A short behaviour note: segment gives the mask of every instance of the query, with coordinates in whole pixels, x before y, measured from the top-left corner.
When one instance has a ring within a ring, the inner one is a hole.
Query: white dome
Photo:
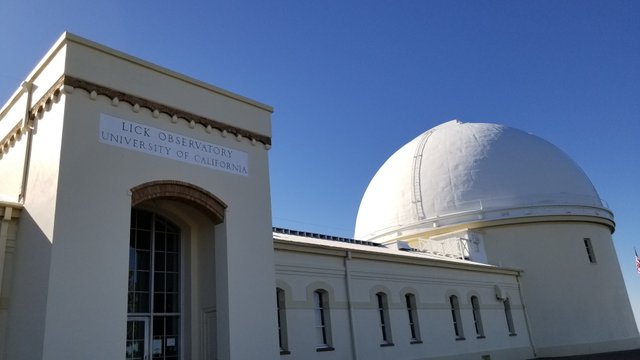
[[[612,214],[603,205],[594,187],[580,167],[558,148],[543,139],[519,130],[496,124],[478,123],[463,123],[453,120],[425,132],[401,148],[386,161],[371,181],[362,199],[356,221],[355,238],[383,242],[397,237],[420,233],[437,228],[485,220],[553,215],[589,215],[612,220]]]

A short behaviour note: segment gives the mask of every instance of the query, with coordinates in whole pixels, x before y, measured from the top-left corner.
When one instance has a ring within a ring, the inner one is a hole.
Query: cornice
[[[67,44],[76,44],[82,47],[88,48],[104,54],[144,68],[164,75],[189,84],[194,86],[199,87],[231,99],[238,101],[267,112],[273,113],[273,107],[255,100],[235,93],[186,75],[126,53],[69,32],[64,32],[50,53],[53,54],[57,49],[62,47]]]
[[[139,112],[141,108],[146,108],[151,112],[153,117],[157,118],[162,114],[169,116],[172,122],[184,121],[193,129],[199,124],[205,132],[211,133],[214,128],[219,131],[222,137],[234,136],[238,142],[247,139],[253,146],[260,142],[268,151],[271,147],[271,138],[267,136],[229,125],[215,119],[205,117],[138,96],[126,93],[95,83],[67,75],[62,75],[41,98],[34,102],[29,112],[29,121],[19,122],[0,140],[0,159],[22,136],[33,128],[36,120],[42,118],[45,112],[50,110],[54,103],[59,102],[61,94],[71,94],[76,89],[81,89],[87,92],[90,98],[95,100],[99,95],[107,97],[111,101],[112,105],[116,106],[123,102],[130,104],[133,112]]]
[[[217,129],[224,134],[230,134],[239,138],[248,138],[252,143],[260,142],[267,146],[271,146],[271,138],[263,135],[229,125],[222,122],[169,106],[141,97],[129,94],[81,79],[66,75],[62,77],[62,85],[85,90],[94,98],[100,95],[106,96],[114,102],[125,102],[131,104],[133,112],[137,112],[142,108],[146,108],[150,110],[154,117],[158,117],[162,112],[172,118],[174,122],[178,119],[185,121],[193,128],[197,124],[201,125],[205,131],[209,132],[213,129]]]
[[[415,265],[458,270],[488,273],[494,273],[515,276],[523,272],[521,269],[508,268],[470,262],[456,261],[451,261],[448,259],[441,259],[417,256],[408,256],[404,253],[382,253],[372,250],[348,248],[343,248],[327,245],[297,242],[294,240],[286,240],[273,238],[274,250],[279,251],[286,251],[338,257],[347,257],[349,252],[352,259],[373,260],[373,261]]]

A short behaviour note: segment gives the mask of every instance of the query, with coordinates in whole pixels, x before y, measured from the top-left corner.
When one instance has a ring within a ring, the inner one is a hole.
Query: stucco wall
[[[214,281],[209,285],[217,289],[197,301],[215,297],[217,310],[218,358],[225,359],[275,358],[277,345],[273,296],[256,303],[255,294],[273,293],[273,249],[270,241],[271,227],[268,162],[268,146],[245,137],[227,136],[217,129],[208,129],[165,112],[154,113],[151,109],[65,85],[60,88],[62,98],[38,119],[34,140],[28,188],[19,235],[16,272],[16,288],[11,303],[8,340],[9,358],[76,359],[119,359],[124,351],[127,314],[127,273],[129,257],[129,234],[132,188],[149,181],[176,180],[195,185],[213,194],[227,205],[224,223],[199,234],[215,238],[215,252],[209,247],[216,273],[204,276],[198,267],[205,259],[194,259],[196,275]],[[39,73],[56,73],[37,87],[46,92],[63,73],[123,93],[130,93],[170,109],[187,109],[189,113],[265,137],[270,137],[270,108],[261,105],[73,36],[69,35],[61,39]],[[247,153],[250,172],[247,177],[98,142],[101,113]],[[192,330],[193,338],[201,336]]]
[[[0,359],[3,359],[5,354],[7,337],[7,323],[9,299],[11,295],[13,282],[15,258],[15,251],[19,218],[21,211],[20,207],[13,204],[8,204],[0,202],[0,274],[0,308]]]
[[[352,252],[349,260],[347,252],[323,253],[296,252],[288,248],[276,250],[276,284],[286,292],[287,331],[290,355],[283,355],[283,359],[311,359],[327,357],[327,354],[316,352],[312,295],[314,290],[320,288],[327,290],[331,298],[330,311],[334,351],[329,358],[354,358],[353,343],[357,359],[421,359],[450,357],[455,358],[478,358],[483,354],[490,354],[494,360],[532,357],[523,311],[520,302],[516,277],[512,275],[460,270],[425,265],[416,259],[413,264],[407,264],[402,255],[396,255],[399,261],[375,259]],[[386,292],[389,302],[389,314],[393,346],[381,347],[382,339],[375,295],[378,291]],[[415,294],[422,343],[412,344],[404,295],[408,292]],[[496,283],[509,291],[517,336],[509,336],[503,303],[496,299],[494,287]],[[459,296],[465,340],[455,340],[449,298],[450,294]],[[485,338],[477,338],[469,298],[474,295],[479,297]],[[351,333],[349,314],[351,308],[354,327]],[[349,288],[346,279],[346,267],[349,267]],[[351,302],[346,299],[349,290]]]
[[[544,356],[611,351],[639,347],[638,334],[608,227],[603,225],[585,222],[543,222],[530,224],[510,225],[486,228],[482,231],[489,263],[505,266],[514,266],[523,269],[522,279],[522,290],[531,322],[532,334],[539,355]],[[584,238],[590,238],[596,260],[595,264],[590,262],[584,243]]]

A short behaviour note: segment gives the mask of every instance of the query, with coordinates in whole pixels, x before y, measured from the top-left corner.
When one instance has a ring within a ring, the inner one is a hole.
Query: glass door
[[[125,360],[148,360],[148,355],[149,333],[148,318],[136,317],[130,317],[127,322],[126,353]]]
[[[180,233],[178,228],[167,220],[153,213],[141,210],[133,209],[131,222],[128,291],[127,359],[156,360],[178,360],[180,352]]]

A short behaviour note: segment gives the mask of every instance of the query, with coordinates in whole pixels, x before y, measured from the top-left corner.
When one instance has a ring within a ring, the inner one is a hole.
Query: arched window
[[[165,219],[151,212],[133,209],[131,221],[128,293],[128,313],[126,347],[126,359],[139,359],[148,358],[150,353],[154,359],[174,360],[180,357],[180,326],[181,320],[180,287],[180,232],[178,228]]]
[[[288,347],[287,325],[286,320],[285,295],[284,289],[278,288],[276,290],[277,318],[278,322],[278,332],[280,352],[282,354],[289,354]]]
[[[382,339],[381,346],[392,346],[393,344],[391,335],[390,320],[389,321],[388,304],[387,295],[381,291],[376,294],[377,307],[377,311],[378,311],[381,330]]]
[[[510,337],[511,336],[515,336],[517,335],[515,331],[511,310],[510,303],[510,301],[507,297],[504,302],[504,308],[507,325]]]
[[[408,316],[408,321],[410,333],[411,341],[412,344],[417,343],[421,343],[420,331],[417,311],[416,298],[414,294],[408,293],[405,296],[405,300]]]
[[[470,298],[471,302],[475,328],[476,334],[478,338],[485,338],[482,322],[480,311],[479,301],[477,296],[473,296]]]
[[[322,289],[318,289],[313,292],[314,300],[315,326],[316,332],[316,351],[326,351],[333,350],[332,343],[329,310],[328,292]]]
[[[459,305],[458,298],[456,295],[451,295],[449,298],[451,309],[453,324],[456,340],[464,340],[464,337],[462,324]]]

